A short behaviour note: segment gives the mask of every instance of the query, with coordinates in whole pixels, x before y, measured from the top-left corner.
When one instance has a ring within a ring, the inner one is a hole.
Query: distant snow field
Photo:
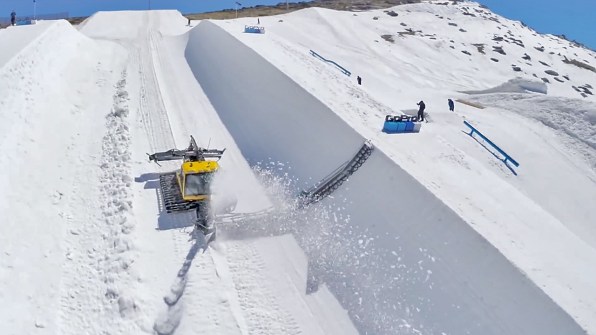
[[[474,2],[427,1],[380,10],[345,12],[314,8],[276,16],[217,21],[189,21],[176,11],[99,12],[75,27],[61,20],[0,29],[0,162],[0,326],[3,334],[596,334],[596,69],[596,53],[551,35],[541,35],[517,22],[503,18]],[[193,230],[194,213],[165,214],[159,199],[159,174],[177,169],[178,162],[148,163],[147,153],[187,147],[190,134],[204,147],[225,149],[212,190],[219,237],[209,244]],[[367,140],[375,147],[370,156],[329,196],[309,205],[297,196],[344,166]],[[386,115],[415,114],[420,100],[426,103],[427,120],[419,133],[387,134],[381,131]],[[263,26],[265,34],[244,33],[244,27]],[[503,151],[520,165],[504,162]],[[455,111],[449,111],[447,99],[455,100]],[[464,120],[484,136],[472,134]]]

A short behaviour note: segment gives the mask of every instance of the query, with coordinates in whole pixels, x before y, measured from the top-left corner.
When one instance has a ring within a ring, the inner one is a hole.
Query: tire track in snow
[[[226,268],[225,258],[223,262],[218,258],[214,257],[214,250],[210,248],[205,251],[201,250],[193,268],[193,272],[189,278],[186,289],[188,293],[184,297],[184,304],[190,307],[185,310],[185,318],[183,323],[184,333],[199,334],[248,334],[246,322],[240,311],[241,309],[237,300],[233,284]]]
[[[233,266],[228,266],[228,259],[224,256],[218,257],[217,253],[211,248],[204,253],[197,254],[191,267],[189,259],[196,256],[193,247],[186,243],[186,250],[191,249],[182,267],[184,273],[176,278],[170,292],[165,299],[176,304],[168,304],[168,310],[156,323],[156,328],[161,327],[158,332],[164,334],[300,334],[301,330],[291,314],[280,308],[273,293],[265,286],[261,285],[265,279],[259,272],[265,267],[253,248],[251,258],[254,262],[240,261]],[[165,66],[156,68],[158,73],[167,73],[176,70],[167,68],[169,62],[165,60],[160,61],[161,55],[156,51],[154,66]],[[173,87],[168,86],[165,91],[177,89],[176,83],[172,83]],[[242,290],[251,282],[250,289]],[[183,91],[185,87],[179,87],[178,91]],[[174,94],[165,97],[179,96]],[[179,93],[181,98],[185,93]],[[225,243],[220,246],[225,248]],[[258,289],[252,290],[259,285]]]
[[[202,237],[192,236],[193,232],[191,227],[178,230],[174,235],[176,251],[182,253],[180,247],[185,246],[187,250],[180,268],[169,291],[163,299],[167,309],[160,314],[154,324],[154,329],[159,335],[184,334],[247,334],[242,316],[233,312],[234,298],[229,292],[233,290],[233,284],[224,283],[218,270],[210,249],[206,251],[206,245]]]
[[[157,319],[153,328],[160,334],[182,333],[203,334],[246,334],[244,322],[241,313],[237,312],[239,308],[234,300],[235,293],[228,293],[233,289],[233,285],[228,282],[224,283],[217,269],[217,265],[210,250],[205,252],[201,237],[197,240],[189,237],[193,227],[171,230],[174,241],[174,248],[177,254],[182,260],[182,266],[169,290],[164,298],[166,309]],[[148,39],[153,55],[152,63],[157,78],[161,78],[160,73],[175,71],[171,66],[171,60],[161,52],[163,44],[162,36],[158,33],[149,32]],[[169,219],[177,221],[171,226],[182,227],[194,221],[194,212],[187,215],[182,214],[168,215]],[[170,93],[174,90],[184,90],[184,87],[179,87],[175,81],[164,90],[164,94]],[[159,86],[160,82],[158,79],[155,85]],[[190,94],[188,93],[175,92],[179,94]]]
[[[243,263],[237,263],[238,267],[229,269],[234,275],[229,274],[223,281],[217,267],[227,268],[225,256],[216,262],[210,250],[204,252],[204,245],[198,240],[189,238],[188,229],[171,229],[176,251],[181,259],[181,267],[164,299],[165,311],[159,315],[154,325],[154,329],[158,334],[167,335],[178,333],[207,334],[225,333],[230,334],[297,334],[301,333],[297,324],[287,312],[281,311],[272,294],[262,287],[256,291],[256,296],[251,290],[236,294],[236,289],[249,282],[255,287],[263,278],[254,276],[253,270],[259,271],[259,266],[250,267],[247,271]],[[166,150],[175,147],[175,143],[163,99],[156,72],[163,63],[159,51],[160,35],[149,29],[145,33],[145,42],[136,51],[140,66],[139,71],[141,88],[140,97],[140,112],[152,151]],[[175,220],[186,217],[192,220],[191,216],[176,216]],[[258,260],[257,253],[253,249],[253,259]],[[242,283],[239,287],[235,282],[240,279]],[[269,312],[269,306],[274,310]]]
[[[248,334],[257,334],[261,335],[272,334],[303,334],[299,326],[290,313],[282,309],[279,305],[274,294],[268,290],[264,284],[268,280],[261,275],[265,267],[264,263],[256,249],[251,244],[255,242],[243,241],[245,242],[232,242],[228,243],[226,258],[236,291],[241,308],[248,327]]]
[[[153,328],[158,335],[167,335],[174,334],[180,324],[183,314],[184,302],[182,297],[187,285],[188,272],[196,255],[201,249],[201,245],[198,243],[194,243],[185,257],[181,267],[178,272],[169,292],[164,296],[163,300],[167,307],[165,311],[159,315],[154,324]],[[181,234],[174,234],[175,245],[176,253],[179,254],[180,252],[179,246],[183,243],[180,239],[182,238]]]
[[[164,151],[175,147],[175,142],[159,86],[155,66],[154,55],[157,51],[155,32],[150,28],[154,23],[149,15],[147,28],[139,39],[141,42],[132,51],[137,59],[139,66],[138,72],[140,81],[139,100],[139,110],[150,147],[150,152]],[[168,232],[174,240],[174,253],[183,260],[182,266],[173,283],[163,299],[166,307],[166,311],[158,315],[152,329],[159,335],[173,334],[180,324],[183,315],[184,303],[183,294],[187,284],[187,274],[197,251],[194,244],[189,251],[188,250],[188,243],[182,241],[185,229],[172,229]],[[173,221],[190,219],[190,215],[180,214],[168,215],[168,220]],[[161,172],[170,171],[166,166],[156,168]],[[184,255],[185,250],[188,254]]]
[[[156,66],[160,65],[158,47],[160,35],[150,28],[144,32],[141,45],[134,50],[139,65],[140,87],[140,112],[150,146],[151,152],[167,150],[176,147],[175,142],[156,73]],[[183,318],[187,314],[185,293],[188,288],[192,288],[193,276],[188,273],[192,267],[199,277],[206,272],[213,272],[214,265],[206,264],[212,259],[197,254],[205,248],[198,240],[190,241],[187,227],[182,229],[173,229],[169,232],[174,240],[175,252],[183,261],[180,269],[164,299],[166,310],[158,316],[153,328],[159,334],[171,334],[175,333]],[[169,220],[193,222],[195,218],[189,214],[177,214],[168,216]],[[202,322],[193,322],[192,317],[188,317],[186,322],[200,327]],[[210,321],[217,321],[217,316],[210,313]],[[198,264],[193,265],[194,257],[198,256]],[[168,171],[169,169],[162,167],[159,171]],[[174,225],[180,227],[186,226],[182,223]],[[149,22],[148,26],[153,26],[156,22]],[[197,308],[194,306],[187,311],[192,311]],[[213,286],[207,283],[206,287]],[[213,279],[207,282],[212,283]]]
[[[139,102],[140,113],[150,147],[150,152],[164,151],[175,147],[175,143],[156,73],[156,63],[154,58],[158,49],[156,43],[156,33],[150,27],[156,24],[149,15],[147,29],[139,39],[142,43],[134,50],[139,66],[140,89]],[[164,302],[166,306],[166,310],[158,316],[152,329],[159,334],[173,334],[179,326],[183,315],[184,303],[183,294],[186,288],[188,277],[187,273],[197,252],[194,244],[186,256],[184,252],[188,250],[188,243],[182,241],[185,229],[172,229],[169,233],[174,241],[174,253],[184,260],[182,267],[170,288],[164,297]],[[168,219],[174,221],[191,219],[190,215],[181,214],[169,215]],[[168,167],[157,167],[158,171],[164,172],[169,171]],[[183,224],[174,226],[185,226]]]
[[[166,310],[159,315],[154,323],[153,328],[156,333],[160,335],[167,335],[174,334],[180,324],[183,314],[184,301],[183,297],[188,281],[188,273],[197,253],[201,251],[201,247],[199,243],[193,243],[184,258],[181,267],[176,275],[174,281],[169,290],[162,299],[166,306]],[[182,241],[183,235],[191,235],[185,233],[187,229],[183,228],[177,231],[172,230],[172,236],[174,243],[175,254],[181,257],[183,251],[181,246],[190,244]],[[190,219],[189,215],[182,214],[175,214],[171,216],[172,220],[184,219]]]
[[[151,29],[148,29],[144,38],[145,42],[140,45],[134,52],[138,56],[140,83],[140,110],[144,126],[149,140],[151,152],[167,150],[175,147],[175,142],[163,100],[162,99],[155,71],[155,66],[153,57],[157,50],[154,33]]]

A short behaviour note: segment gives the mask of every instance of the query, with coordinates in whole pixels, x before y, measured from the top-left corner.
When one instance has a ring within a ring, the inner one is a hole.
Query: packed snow
[[[11,334],[596,334],[596,156],[595,53],[553,36],[543,35],[471,2],[431,2],[351,13],[315,8],[259,19],[265,34],[244,33],[244,27],[257,24],[256,18],[189,22],[177,11],[98,12],[76,27],[65,21],[46,21],[0,30],[0,73],[0,268],[0,329]],[[146,153],[186,147],[192,134],[203,147],[226,149],[213,187],[218,237],[209,244],[193,231],[194,213],[166,214],[158,197],[159,174],[177,169],[178,162],[149,163]],[[331,196],[302,209],[296,197],[350,159],[366,139],[376,147],[369,159]],[[422,124],[420,133],[388,134],[381,132],[385,115],[415,114],[418,100],[426,102],[429,121]],[[503,162],[503,156],[479,136],[471,137],[465,119],[519,163],[519,168]],[[349,77],[337,67],[311,55],[311,50],[352,72]],[[453,113],[447,107],[448,97],[456,101]]]

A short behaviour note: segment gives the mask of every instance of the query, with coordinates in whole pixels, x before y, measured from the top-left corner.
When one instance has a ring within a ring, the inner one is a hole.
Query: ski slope
[[[0,51],[0,167],[0,327],[8,334],[363,334],[596,334],[596,229],[593,224],[596,213],[589,199],[596,199],[596,105],[594,96],[584,92],[596,84],[596,73],[564,62],[571,59],[594,65],[596,54],[549,35],[542,35],[469,2],[451,5],[429,2],[393,7],[396,17],[384,11],[340,12],[314,8],[262,19],[266,34],[243,34],[244,25],[254,25],[255,18],[188,23],[177,11],[98,12],[76,28],[61,20],[0,30],[0,41],[11,46]],[[193,214],[162,214],[157,195],[158,173],[176,169],[176,163],[157,165],[147,162],[147,153],[185,147],[191,134],[203,146],[226,149],[214,187],[214,208],[218,212],[219,238],[208,246],[192,233]],[[330,197],[303,210],[294,207],[297,193],[315,184],[353,156],[367,138],[376,146],[371,158]],[[385,134],[380,131],[385,114],[415,113],[416,101],[425,100],[430,119],[418,134]],[[464,119],[474,125],[521,164],[512,170],[465,132]],[[351,70],[351,78],[309,54],[311,49]],[[456,100],[455,112],[448,112],[447,97]],[[236,204],[233,212],[223,212],[230,203]],[[363,86],[356,85],[356,75],[363,77]],[[500,45],[506,54],[492,51]]]

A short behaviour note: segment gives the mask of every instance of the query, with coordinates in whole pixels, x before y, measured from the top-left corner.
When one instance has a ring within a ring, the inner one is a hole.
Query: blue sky
[[[487,6],[496,13],[511,19],[522,21],[539,32],[544,33],[564,34],[570,39],[574,39],[596,50],[596,0],[479,0],[479,2]],[[235,0],[37,0],[37,12],[41,14],[61,12],[69,12],[70,16],[87,16],[99,10],[147,9],[150,2],[153,9],[177,9],[184,13],[191,13],[211,11],[235,7]],[[17,14],[24,15],[33,14],[33,0],[0,0],[0,17],[8,17],[11,10],[15,10]],[[282,0],[238,0],[242,5],[247,6],[274,4],[286,1]],[[288,2],[299,2],[294,0]]]
[[[48,13],[69,12],[69,16],[87,16],[101,10],[143,10],[148,9],[150,4],[152,9],[177,9],[183,13],[194,13],[236,8],[235,2],[237,1],[244,6],[267,5],[281,3],[285,3],[286,0],[37,0],[37,13],[42,14]],[[33,0],[0,0],[0,16],[8,17],[13,8],[20,15],[29,15],[33,13]],[[296,0],[289,0],[289,2],[299,2]]]
[[[570,40],[576,40],[584,44],[594,50],[596,50],[596,0],[480,0],[479,2],[485,5],[494,12],[509,19],[524,21],[523,22],[540,33],[563,34]]]

